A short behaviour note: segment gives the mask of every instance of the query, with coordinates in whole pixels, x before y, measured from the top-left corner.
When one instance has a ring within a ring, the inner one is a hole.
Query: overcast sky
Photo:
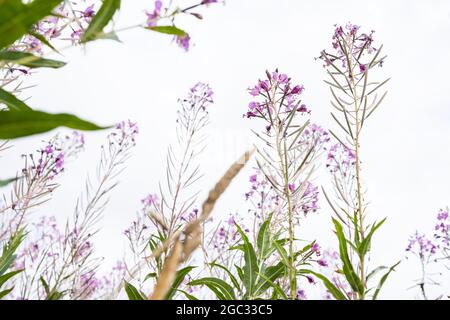
[[[321,49],[329,47],[334,24],[351,21],[367,30],[375,30],[375,44],[383,44],[388,58],[384,67],[385,77],[391,77],[388,96],[365,128],[362,151],[364,181],[371,202],[370,214],[374,219],[388,216],[388,221],[378,233],[373,246],[372,265],[393,264],[403,257],[409,234],[418,229],[431,233],[437,210],[450,204],[450,85],[447,78],[450,67],[450,1],[374,1],[228,0],[225,6],[218,5],[202,11],[205,20],[183,19],[179,25],[191,33],[194,44],[189,53],[182,52],[168,37],[144,30],[132,30],[119,34],[122,42],[98,41],[88,45],[85,51],[76,48],[64,52],[68,65],[62,69],[39,71],[30,81],[39,85],[28,91],[31,106],[53,112],[68,111],[103,124],[114,123],[123,119],[138,121],[141,131],[136,149],[106,211],[96,243],[99,254],[106,256],[108,263],[121,257],[121,250],[126,248],[125,236],[121,235],[140,207],[139,200],[148,193],[157,191],[157,182],[164,179],[164,159],[167,145],[172,141],[178,98],[184,95],[188,88],[198,81],[209,82],[214,89],[216,104],[210,108],[211,122],[211,142],[202,161],[202,167],[205,177],[200,184],[204,195],[229,164],[251,145],[253,139],[249,133],[249,121],[242,118],[249,100],[246,89],[264,75],[265,70],[278,68],[306,87],[303,100],[312,110],[313,121],[325,127],[331,126],[329,92],[323,81],[325,74],[321,63],[314,60]],[[51,204],[37,214],[55,214],[61,222],[71,213],[87,173],[95,171],[100,147],[108,132],[86,133],[87,150],[76,162],[69,165]],[[419,274],[419,264],[408,261],[401,264],[386,286],[382,298],[415,298],[417,291],[408,289]],[[322,200],[320,212],[306,219],[302,230],[305,238],[318,239],[324,246],[336,244],[331,226],[330,211]],[[249,167],[235,181],[220,201],[214,214],[224,215],[238,211],[246,213],[243,195],[248,186]],[[132,25],[145,19],[143,9],[152,7],[152,1],[125,1],[117,21],[118,27]],[[41,140],[52,135],[46,134],[18,141],[15,150],[1,160],[2,173],[17,170],[17,153],[34,150]],[[327,176],[323,168],[315,183],[326,183]],[[448,281],[444,286],[449,294],[450,288]]]

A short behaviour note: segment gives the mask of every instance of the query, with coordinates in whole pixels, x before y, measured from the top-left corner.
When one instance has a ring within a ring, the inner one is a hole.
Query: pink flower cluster
[[[435,232],[434,236],[435,240],[439,242],[438,246],[445,248],[450,251],[450,221],[449,214],[448,210],[446,210],[440,209],[437,215],[437,221],[435,227]]]
[[[417,232],[410,237],[408,245],[406,249],[407,252],[413,252],[417,254],[421,260],[428,261],[432,255],[436,254],[437,250],[437,246],[429,239],[423,234]]]
[[[211,87],[205,83],[199,82],[193,86],[190,90],[187,97],[184,101],[188,103],[191,107],[200,110],[205,111],[208,106],[214,102],[213,97],[214,93]]]
[[[363,61],[364,57],[372,54],[378,49],[373,46],[373,35],[374,31],[366,32],[360,32],[360,27],[351,23],[348,23],[344,26],[340,26],[336,25],[334,33],[332,37],[332,50],[329,52],[323,50],[318,58],[325,62],[324,67],[327,67],[333,64],[337,67],[341,67],[347,71],[349,67],[352,69],[356,66],[352,65],[348,66],[349,61],[352,64],[355,60],[358,68],[357,72],[353,71],[353,73],[363,73],[367,70],[369,61]],[[382,59],[377,64],[382,67]],[[339,62],[340,66],[336,66],[335,62]],[[349,59],[346,58],[348,54]]]
[[[244,116],[248,118],[262,118],[268,121],[272,119],[284,121],[287,119],[277,119],[281,116],[285,116],[295,109],[295,112],[306,113],[310,112],[306,105],[302,104],[299,98],[304,90],[303,85],[295,85],[291,83],[291,79],[286,75],[275,70],[273,73],[266,72],[266,80],[259,80],[255,86],[248,89],[249,94],[254,98],[258,97],[259,99],[250,102],[248,106],[248,111]],[[267,128],[268,132],[271,128]]]
[[[327,159],[326,166],[332,174],[333,173],[340,172],[346,178],[354,169],[356,162],[356,157],[354,151],[347,147],[346,147],[339,143],[337,143],[330,147],[327,155]]]
[[[30,154],[26,157],[26,164],[23,173],[35,179],[40,179],[42,178],[51,180],[61,173],[64,169],[65,160],[77,156],[79,152],[83,150],[84,144],[85,142],[83,134],[75,131],[70,134],[62,136],[57,136],[49,141],[47,143],[45,147],[38,150],[37,154]]]

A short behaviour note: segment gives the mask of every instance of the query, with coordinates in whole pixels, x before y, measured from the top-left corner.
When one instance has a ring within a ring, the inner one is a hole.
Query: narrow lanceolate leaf
[[[54,114],[38,111],[26,111],[22,112],[12,111],[2,111],[0,118],[0,139],[10,139],[22,137],[45,132],[52,130],[58,127],[66,127],[79,130],[96,130],[105,129],[105,127],[101,127],[91,122],[81,119],[74,115],[68,114]]]
[[[0,299],[1,299],[11,292],[14,288],[13,286],[12,288],[6,289],[8,290],[0,291]]]
[[[102,6],[92,20],[84,34],[81,40],[82,44],[83,43],[94,40],[99,38],[103,38],[103,36],[107,34],[103,30],[106,25],[110,22],[115,13],[120,7],[121,1],[119,0],[104,0]]]
[[[178,36],[182,36],[186,35],[186,32],[174,26],[154,26],[152,27],[146,27],[146,29],[147,29],[162,33],[167,34]]]
[[[23,269],[19,270],[18,270],[10,272],[1,276],[0,277],[0,288],[9,280],[16,275],[23,271]]]
[[[383,286],[385,282],[389,276],[392,271],[395,271],[395,267],[397,267],[400,263],[402,261],[397,262],[397,263],[390,267],[389,271],[385,274],[384,274],[380,280],[376,290],[372,299],[375,300],[376,300],[379,294],[379,293]]]
[[[38,56],[34,55],[30,53],[14,51],[6,50],[2,50],[0,53],[0,61],[3,61],[32,68],[59,68],[65,66],[66,63],[61,61],[49,59],[42,58]]]
[[[30,111],[31,109],[28,105],[9,92],[1,88],[0,89],[0,103],[2,103],[6,105],[11,111]],[[2,113],[2,117],[3,115],[5,113]]]
[[[378,223],[374,223],[370,231],[364,239],[360,244],[358,248],[358,251],[361,256],[365,255],[370,249],[370,246],[373,235],[376,230],[385,222],[386,218],[383,219],[383,220]]]
[[[261,260],[265,260],[265,259],[271,251],[271,249],[270,224],[272,216],[272,212],[267,219],[261,226],[258,233],[257,239],[257,243],[258,253]]]
[[[267,267],[264,273],[259,275],[261,279],[258,282],[256,286],[255,292],[256,296],[259,296],[263,294],[268,288],[273,287],[273,283],[280,277],[285,274],[286,270],[286,268],[283,262],[280,262],[276,265]]]
[[[129,283],[127,282],[125,282],[125,290],[130,301],[131,300],[147,300],[145,296],[139,290]]]
[[[198,300],[198,298],[190,294],[183,290],[177,289],[177,291],[185,295],[188,300]]]
[[[169,291],[165,299],[166,300],[171,300],[178,289],[178,288],[186,276],[191,270],[195,268],[195,266],[189,266],[184,268],[183,268],[178,271],[177,272],[176,277],[172,285],[172,287]]]
[[[342,293],[340,289],[335,286],[328,278],[321,274],[314,272],[310,270],[299,270],[299,273],[306,274],[311,274],[321,280],[327,289],[333,296],[335,299],[340,300],[347,300],[346,296]]]
[[[253,247],[245,233],[240,226],[236,224],[237,229],[240,234],[242,239],[244,242],[242,249],[244,253],[244,258],[245,264],[243,268],[244,281],[244,285],[247,291],[246,294],[249,298],[253,295],[254,291],[255,282],[258,275],[258,265],[257,260],[256,253]]]
[[[59,53],[60,53],[43,35],[35,31],[31,30],[27,33],[37,39],[42,43],[53,50],[54,52]]]
[[[45,17],[50,15],[52,11],[63,0],[35,0],[25,5],[22,1],[14,0],[1,0],[0,3],[0,49],[7,47],[23,36],[28,33],[32,26]]]
[[[14,254],[19,246],[22,242],[25,236],[24,230],[21,229],[16,233],[9,239],[8,243],[3,246],[2,254],[0,257],[0,276],[4,275],[4,274],[10,267],[14,261],[15,259],[15,254]]]
[[[193,286],[200,285],[204,285],[208,287],[212,291],[213,291],[216,296],[219,300],[235,300],[236,298],[232,287],[227,283],[221,279],[212,277],[206,277],[201,279],[193,280],[188,284]]]
[[[222,269],[227,274],[234,286],[237,290],[240,290],[239,282],[237,281],[236,277],[232,274],[230,270],[228,270],[225,266],[215,263],[210,263],[211,266],[214,267]]]
[[[0,187],[2,187],[6,186],[11,183],[17,180],[17,178],[9,178],[11,179],[0,180]]]
[[[335,226],[337,236],[339,241],[339,245],[340,257],[343,263],[343,270],[344,274],[352,289],[353,290],[361,294],[364,293],[364,289],[358,276],[354,270],[353,266],[350,260],[348,253],[347,244],[347,240],[345,237],[342,226],[337,220],[333,218],[333,222]]]

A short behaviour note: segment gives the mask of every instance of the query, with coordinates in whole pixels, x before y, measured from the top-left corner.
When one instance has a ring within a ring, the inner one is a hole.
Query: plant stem
[[[359,233],[359,237],[362,241],[365,237],[364,219],[363,210],[363,204],[361,186],[361,178],[360,157],[359,153],[360,149],[359,142],[359,138],[361,127],[361,121],[359,113],[359,98],[357,95],[357,87],[354,80],[354,68],[355,64],[352,58],[351,60],[351,65],[349,62],[349,75],[352,87],[352,93],[354,102],[355,124],[355,132],[353,142],[355,149],[355,161],[356,181],[357,203],[358,218],[357,225],[358,230],[354,231]],[[362,293],[358,293],[358,298],[363,301],[365,297],[366,280],[365,269],[365,255],[359,254],[359,274],[361,283],[364,289]],[[348,55],[349,60],[354,56]],[[347,48],[351,52],[352,48]]]

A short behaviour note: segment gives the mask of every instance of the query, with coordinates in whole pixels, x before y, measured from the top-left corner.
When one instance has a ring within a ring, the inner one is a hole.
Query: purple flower
[[[301,289],[300,289],[298,290],[297,291],[296,300],[307,300],[307,297],[305,291]]]
[[[311,250],[311,251],[317,254],[320,253],[320,245],[316,242],[312,245]]]
[[[50,144],[45,148],[44,152],[49,155],[53,153],[54,151],[53,145],[50,145]]]
[[[366,72],[367,68],[365,64],[359,64],[359,68],[361,73],[362,73]]]
[[[148,194],[146,197],[141,200],[141,204],[142,202],[146,208],[147,207],[153,206],[158,207],[159,205],[159,199],[157,195],[155,194]]]
[[[325,267],[329,266],[328,265],[328,262],[324,259],[319,259],[317,262],[320,266]]]
[[[184,35],[180,36],[175,36],[175,38],[174,38],[179,47],[183,48],[186,51],[188,51],[190,47],[190,38],[189,34],[185,33]]]
[[[159,20],[162,7],[162,3],[160,0],[156,0],[154,4],[155,6],[154,10],[151,12],[146,12],[147,18],[147,26],[149,27],[153,27],[157,25],[157,21]]]
[[[289,182],[288,187],[291,192],[294,192],[296,188],[295,183],[290,183]]]

